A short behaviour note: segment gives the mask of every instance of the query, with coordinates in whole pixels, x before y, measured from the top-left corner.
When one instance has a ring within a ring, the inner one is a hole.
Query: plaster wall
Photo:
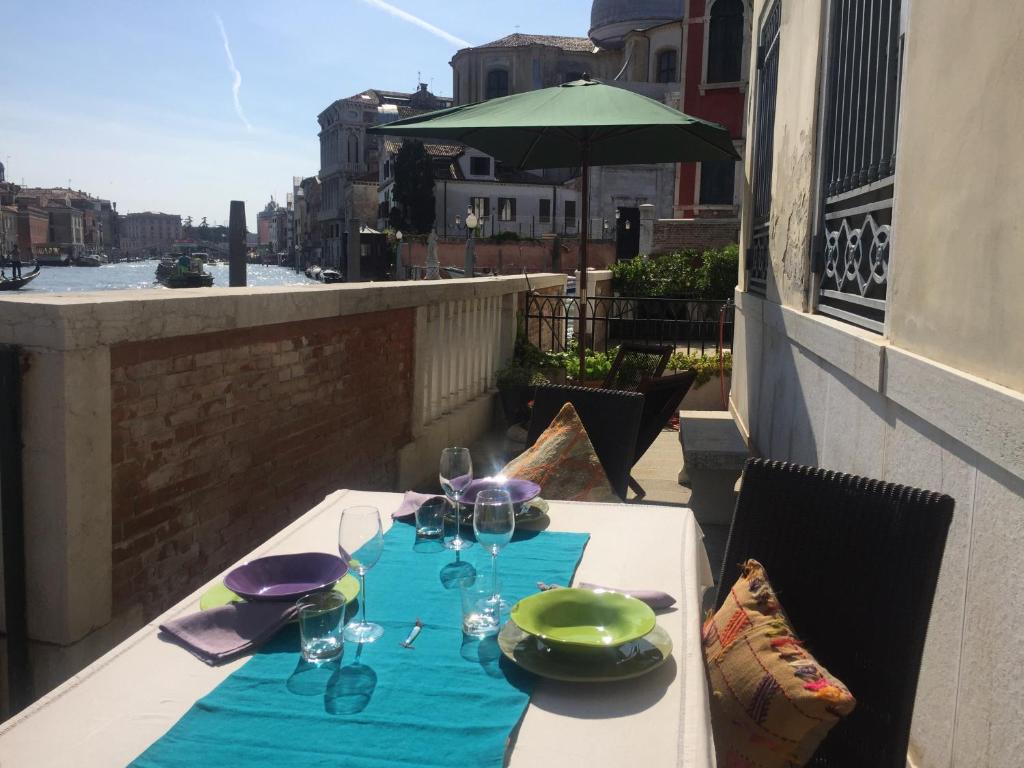
[[[818,101],[818,58],[810,53],[818,50],[821,43],[823,2],[785,2],[782,7],[778,79],[774,139],[770,248],[771,262],[766,296],[791,307],[806,309],[809,272],[809,253],[812,230],[812,192],[814,181]],[[752,16],[755,30],[760,29],[760,20],[772,3],[766,0],[755,0]],[[745,166],[747,182],[744,197],[744,210],[750,209],[749,180],[752,176],[752,157],[748,151]],[[747,109],[747,135],[752,137],[756,108]],[[749,82],[757,83],[756,56],[750,56]],[[750,241],[749,227],[744,226],[740,251],[745,253]],[[751,99],[756,97],[756,88],[750,88]]]
[[[904,70],[889,301],[890,309],[889,336],[900,346],[1015,389],[1024,391],[1024,347],[997,331],[1024,328],[1024,304],[1017,289],[1024,281],[1024,261],[1020,252],[1022,229],[1020,212],[1024,207],[1024,153],[1019,142],[1019,127],[1024,120],[1024,93],[1019,85],[1024,66],[1024,4],[989,0],[978,3],[950,3],[939,13],[931,12],[927,3],[911,2]],[[970,56],[949,56],[952,50],[970,51]]]

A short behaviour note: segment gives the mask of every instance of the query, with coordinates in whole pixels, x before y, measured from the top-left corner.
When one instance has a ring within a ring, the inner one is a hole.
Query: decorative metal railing
[[[751,241],[747,257],[748,291],[763,295],[766,291],[768,268],[770,263],[769,242],[769,224],[772,197],[771,192],[773,165],[773,142],[778,75],[781,17],[781,0],[776,1],[764,18],[758,40],[756,109],[753,150],[754,155],[752,189],[753,216]]]
[[[733,315],[730,304],[724,301],[664,298],[633,298],[596,296],[587,298],[586,325],[586,346],[602,353],[625,341],[672,344],[688,353],[717,349],[720,333],[726,347],[731,349],[733,334]],[[530,293],[526,299],[524,322],[526,338],[543,351],[564,351],[572,340],[578,338],[578,320],[581,299],[577,296]]]
[[[903,46],[901,22],[901,0],[832,0],[823,99],[825,104],[822,165],[822,222],[816,269],[820,276],[818,311],[880,333],[883,329],[886,308]]]

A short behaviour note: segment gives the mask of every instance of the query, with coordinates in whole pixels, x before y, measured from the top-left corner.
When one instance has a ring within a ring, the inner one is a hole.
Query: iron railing
[[[758,72],[753,152],[754,156],[752,188],[753,213],[751,241],[747,257],[748,291],[762,295],[766,292],[768,270],[770,262],[769,241],[769,225],[772,198],[771,191],[773,168],[773,142],[777,90],[781,19],[781,0],[777,0],[764,18],[759,36],[757,59]]]
[[[833,0],[824,78],[825,117],[823,138],[822,217],[816,271],[821,275],[817,310],[876,332],[883,332],[886,307],[897,139],[899,102],[903,49],[903,32],[901,28],[901,0]]]
[[[680,351],[705,353],[717,349],[721,331],[724,347],[732,349],[733,319],[730,302],[718,300],[613,297],[593,296],[586,299],[586,346],[602,353],[625,341],[672,344]],[[524,317],[524,329],[527,340],[545,351],[558,352],[566,350],[571,342],[579,336],[577,325],[581,300],[578,296],[531,293],[527,295]]]

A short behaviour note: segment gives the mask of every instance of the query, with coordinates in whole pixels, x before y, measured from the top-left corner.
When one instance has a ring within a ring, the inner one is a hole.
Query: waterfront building
[[[296,218],[296,245],[298,257],[298,265],[319,264],[321,259],[320,217],[321,199],[321,185],[318,176],[303,178],[296,192],[295,214]]]
[[[258,244],[265,247],[271,253],[275,254],[287,248],[288,244],[289,213],[288,208],[280,205],[271,197],[264,209],[257,214],[257,226]]]
[[[29,253],[34,256],[39,254],[49,241],[49,216],[47,211],[36,206],[19,202],[18,207],[18,238],[19,250],[24,259]]]
[[[155,212],[143,212],[139,213],[130,213],[118,218],[121,249],[129,255],[139,255],[145,252],[151,255],[159,255],[170,249],[172,245],[182,237],[181,215]]]
[[[48,243],[49,247],[58,249],[62,253],[73,257],[81,255],[84,251],[84,236],[83,213],[66,202],[51,200],[47,207],[49,222],[49,230]]]
[[[0,205],[0,259],[6,258],[11,251],[14,245],[18,243],[18,212],[17,208],[11,205]]]
[[[345,248],[343,241],[349,229],[349,221],[375,221],[377,212],[380,152],[380,137],[366,135],[366,129],[371,126],[451,106],[452,99],[433,95],[425,84],[420,84],[415,92],[409,93],[369,89],[353,96],[335,101],[318,116],[321,158],[319,178],[322,184],[321,209],[322,260],[325,266],[342,267]]]
[[[440,237],[466,236],[465,221],[468,210],[472,209],[480,222],[479,234],[484,237],[508,231],[531,238],[549,234],[578,234],[577,191],[548,181],[540,174],[506,169],[478,150],[453,143],[425,143],[424,147],[432,161],[435,181],[435,229]],[[394,203],[395,159],[403,144],[401,139],[386,137],[384,144],[384,161],[380,165],[378,228],[386,226]]]

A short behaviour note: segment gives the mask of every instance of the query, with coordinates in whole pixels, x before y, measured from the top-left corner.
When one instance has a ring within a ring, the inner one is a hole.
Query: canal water
[[[47,292],[75,292],[155,288],[169,291],[154,280],[158,261],[152,260],[139,262],[111,264],[95,267],[43,267],[38,277],[17,292],[20,294]],[[309,279],[301,272],[296,272],[290,268],[268,265],[247,264],[247,284],[254,287],[268,286],[319,285],[317,281]],[[229,287],[229,266],[224,265],[208,265],[205,269],[214,274],[214,287]],[[9,268],[5,268],[5,273],[9,276]],[[23,268],[23,273],[30,271]]]

